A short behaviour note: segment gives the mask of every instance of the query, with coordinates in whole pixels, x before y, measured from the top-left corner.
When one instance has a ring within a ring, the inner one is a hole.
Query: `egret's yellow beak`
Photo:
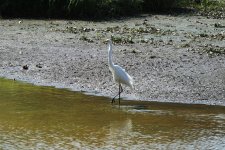
[[[109,39],[107,39],[103,41],[103,43],[107,43],[111,40]]]

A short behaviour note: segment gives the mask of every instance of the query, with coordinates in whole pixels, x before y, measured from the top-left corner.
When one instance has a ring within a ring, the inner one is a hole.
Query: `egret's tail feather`
[[[134,89],[134,82],[133,78],[129,76],[130,81],[130,85],[129,85],[131,89]]]

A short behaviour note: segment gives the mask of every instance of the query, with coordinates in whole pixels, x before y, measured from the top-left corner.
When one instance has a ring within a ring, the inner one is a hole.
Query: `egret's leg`
[[[119,95],[120,98],[120,83],[119,85],[119,93],[115,96],[113,98],[111,103],[113,104],[115,102],[115,98]]]
[[[119,106],[120,104],[120,95],[123,91],[122,86],[123,85],[119,84]]]
[[[123,91],[122,85],[120,85],[120,89],[121,87],[120,92],[121,94]]]
[[[117,94],[118,95],[114,96],[111,102],[113,104],[115,102],[115,98],[119,95]]]
[[[120,104],[120,89],[121,85],[119,83],[119,106]]]
[[[119,93],[115,96],[113,98],[111,102],[113,104],[115,101],[115,99],[118,95],[119,97],[119,105],[120,103],[120,95],[123,91],[121,84],[119,84]]]

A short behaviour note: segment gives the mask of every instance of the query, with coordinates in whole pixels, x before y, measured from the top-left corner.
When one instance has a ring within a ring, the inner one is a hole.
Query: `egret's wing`
[[[126,70],[121,67],[117,65],[115,65],[115,70],[114,70],[115,72],[114,77],[115,75],[115,79],[119,82],[123,84],[125,84],[131,87],[132,89],[133,87],[133,80],[131,76],[125,71]]]

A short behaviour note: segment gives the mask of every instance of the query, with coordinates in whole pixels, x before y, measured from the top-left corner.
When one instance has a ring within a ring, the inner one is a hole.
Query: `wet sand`
[[[225,59],[224,55],[225,51],[225,20],[211,19],[199,16],[184,16],[144,15],[137,18],[128,18],[123,20],[119,20],[95,22],[86,21],[48,20],[0,20],[0,76],[17,80],[21,80],[38,85],[55,86],[58,88],[67,88],[77,91],[84,91],[89,94],[113,97],[118,90],[117,85],[113,82],[111,73],[109,72],[107,58],[107,46],[103,41],[113,35],[114,44],[113,49],[113,61],[126,69],[129,74],[134,78],[134,83],[135,89],[131,90],[126,86],[122,95],[124,99],[166,102],[198,104],[219,105],[225,106]]]

